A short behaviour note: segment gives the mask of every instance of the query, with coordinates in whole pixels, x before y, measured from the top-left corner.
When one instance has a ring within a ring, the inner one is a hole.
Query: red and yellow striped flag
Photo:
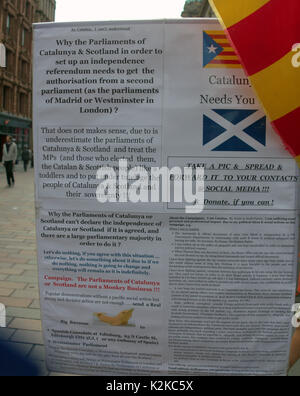
[[[300,168],[300,68],[295,67],[292,61],[295,54],[293,47],[296,43],[300,43],[300,0],[240,0],[209,0],[216,14],[225,28],[226,33],[236,51],[247,74],[270,119],[273,126],[280,136],[289,152],[295,157]]]

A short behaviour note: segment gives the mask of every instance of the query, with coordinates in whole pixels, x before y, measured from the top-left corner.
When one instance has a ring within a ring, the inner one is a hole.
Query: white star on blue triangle
[[[208,64],[214,59],[222,52],[223,52],[224,48],[222,47],[215,41],[205,32],[203,32],[203,59],[203,67],[204,67]],[[213,45],[214,49],[215,47],[215,51],[210,51],[210,47],[211,49]]]

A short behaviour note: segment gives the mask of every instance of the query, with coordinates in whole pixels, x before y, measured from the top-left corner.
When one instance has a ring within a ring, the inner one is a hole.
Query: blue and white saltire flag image
[[[213,109],[211,110],[207,110],[203,116],[203,146],[211,151],[253,152],[258,151],[266,146],[266,118],[260,110],[254,110],[218,109]]]

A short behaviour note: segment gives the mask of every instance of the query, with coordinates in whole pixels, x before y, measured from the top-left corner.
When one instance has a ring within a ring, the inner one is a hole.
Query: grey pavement
[[[38,365],[41,376],[60,376],[65,374],[48,371],[45,365],[45,358],[41,325],[38,283],[38,274],[36,252],[34,199],[34,171],[30,168],[26,174],[22,169],[21,164],[16,167],[15,177],[16,181],[14,188],[7,188],[3,168],[0,164],[0,302],[6,306],[7,316],[6,328],[0,328],[0,338],[8,345],[12,345]],[[300,376],[300,360],[290,371],[290,376]]]
[[[48,371],[45,365],[45,358],[41,325],[38,284],[38,273],[36,253],[35,219],[34,200],[34,172],[31,168],[25,173],[22,168],[22,163],[16,167],[15,178],[15,187],[7,188],[3,166],[0,164],[0,302],[6,306],[6,328],[0,328],[0,337],[8,346],[12,346],[29,358],[38,366],[41,376],[58,376],[63,374]]]

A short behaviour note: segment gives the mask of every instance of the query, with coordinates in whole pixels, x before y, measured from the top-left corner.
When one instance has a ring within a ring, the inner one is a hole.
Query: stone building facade
[[[25,144],[26,145],[32,146],[31,132],[32,124],[32,22],[45,22],[54,21],[55,9],[55,0],[2,0],[0,3],[0,43],[4,44],[6,52],[6,68],[0,68],[0,147],[2,147],[6,135],[11,135],[16,141],[18,145],[20,154]],[[2,150],[0,150],[0,159],[1,161]]]
[[[210,5],[208,0],[186,0],[184,7],[184,9],[181,15],[183,17],[215,17],[215,16]]]

